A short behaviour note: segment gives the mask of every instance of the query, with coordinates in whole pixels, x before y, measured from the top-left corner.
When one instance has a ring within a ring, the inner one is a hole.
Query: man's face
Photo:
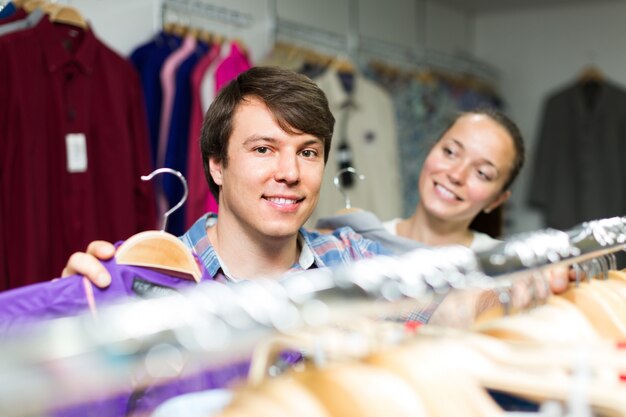
[[[265,104],[257,98],[248,98],[237,107],[233,119],[233,128],[227,149],[228,161],[226,165],[214,159],[210,160],[211,174],[216,184],[221,187],[219,198],[219,222],[223,225],[227,223],[230,231],[238,229],[251,237],[281,239],[295,237],[298,230],[307,220],[316,206],[323,177],[324,161],[323,141],[309,134],[291,134],[282,130]]]

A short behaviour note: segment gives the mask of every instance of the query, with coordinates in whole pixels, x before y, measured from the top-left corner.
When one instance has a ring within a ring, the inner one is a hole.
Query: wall
[[[556,7],[543,7],[520,11],[477,15],[474,22],[474,49],[476,56],[496,66],[501,71],[500,87],[514,119],[518,122],[529,145],[529,155],[532,159],[542,102],[548,92],[575,79],[584,66],[592,63],[599,68],[611,79],[626,86],[626,26],[623,21],[626,14],[626,2],[601,2],[593,5],[576,5]],[[514,190],[513,202],[515,226],[510,232],[539,229],[544,226],[539,214],[525,206],[529,169],[523,172]]]
[[[161,0],[65,0],[58,3],[68,4],[77,8],[88,20],[99,38],[119,53],[125,56],[129,55],[135,47],[147,41],[160,29],[163,18]],[[269,0],[211,0],[206,3],[228,10],[243,11],[250,19],[250,26],[241,27],[225,24],[218,18],[210,18],[198,13],[196,16],[178,15],[181,23],[196,26],[206,25],[207,29],[222,34],[227,37],[241,39],[249,48],[253,59],[258,60],[267,52],[273,43],[271,33],[271,21],[270,16],[273,12]]]
[[[196,22],[208,24],[210,29],[235,37],[241,38],[249,45],[254,57],[258,59],[269,51],[273,43],[273,15],[295,22],[343,35],[348,33],[350,27],[356,27],[362,35],[410,48],[427,48],[448,53],[471,52],[470,21],[465,14],[450,7],[423,0],[388,0],[384,2],[377,0],[319,0],[314,2],[309,0],[200,0],[206,3],[248,13],[255,18],[251,28],[241,29],[198,17]],[[121,54],[126,55],[137,45],[149,39],[161,24],[161,0],[60,0],[59,3],[74,5],[89,20],[97,35],[106,43]],[[356,18],[350,14],[352,10],[356,11]]]

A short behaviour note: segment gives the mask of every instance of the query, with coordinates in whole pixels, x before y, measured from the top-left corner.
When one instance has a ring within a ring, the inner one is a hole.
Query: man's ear
[[[209,167],[211,176],[216,185],[222,186],[223,165],[220,159],[216,157],[209,157]]]
[[[499,195],[496,199],[483,210],[485,213],[489,213],[499,206],[504,203],[510,198],[511,194],[512,194],[510,190],[507,190]]]

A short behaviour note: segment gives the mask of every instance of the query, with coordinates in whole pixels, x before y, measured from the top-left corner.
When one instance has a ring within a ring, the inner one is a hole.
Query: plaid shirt
[[[379,243],[362,237],[349,227],[342,227],[329,234],[324,234],[300,228],[299,237],[302,249],[299,261],[293,264],[288,272],[296,272],[314,268],[339,266],[378,255],[392,255],[393,253]],[[216,222],[218,216],[213,213],[207,213],[198,219],[193,225],[180,239],[193,250],[205,270],[204,276],[209,276],[215,280],[223,282],[231,282],[238,280],[230,276],[227,266],[222,263],[208,238],[206,229]],[[409,312],[398,319],[426,323],[438,303]]]
[[[324,234],[300,228],[299,235],[302,251],[299,261],[293,264],[288,272],[295,272],[314,268],[338,266],[344,264],[349,264],[357,260],[368,258],[381,254],[388,255],[392,253],[378,243],[364,238],[347,226],[336,230],[331,234]],[[216,252],[209,241],[206,231],[207,227],[215,223],[217,215],[213,213],[207,213],[198,219],[193,225],[180,239],[193,250],[210,276],[214,279],[222,278],[227,281],[235,280],[228,275],[228,269],[220,260]]]

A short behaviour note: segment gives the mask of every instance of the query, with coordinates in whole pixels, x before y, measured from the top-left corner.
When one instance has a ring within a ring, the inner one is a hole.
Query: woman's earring
[[[492,210],[493,209],[486,208],[482,211],[486,214],[489,214]]]

